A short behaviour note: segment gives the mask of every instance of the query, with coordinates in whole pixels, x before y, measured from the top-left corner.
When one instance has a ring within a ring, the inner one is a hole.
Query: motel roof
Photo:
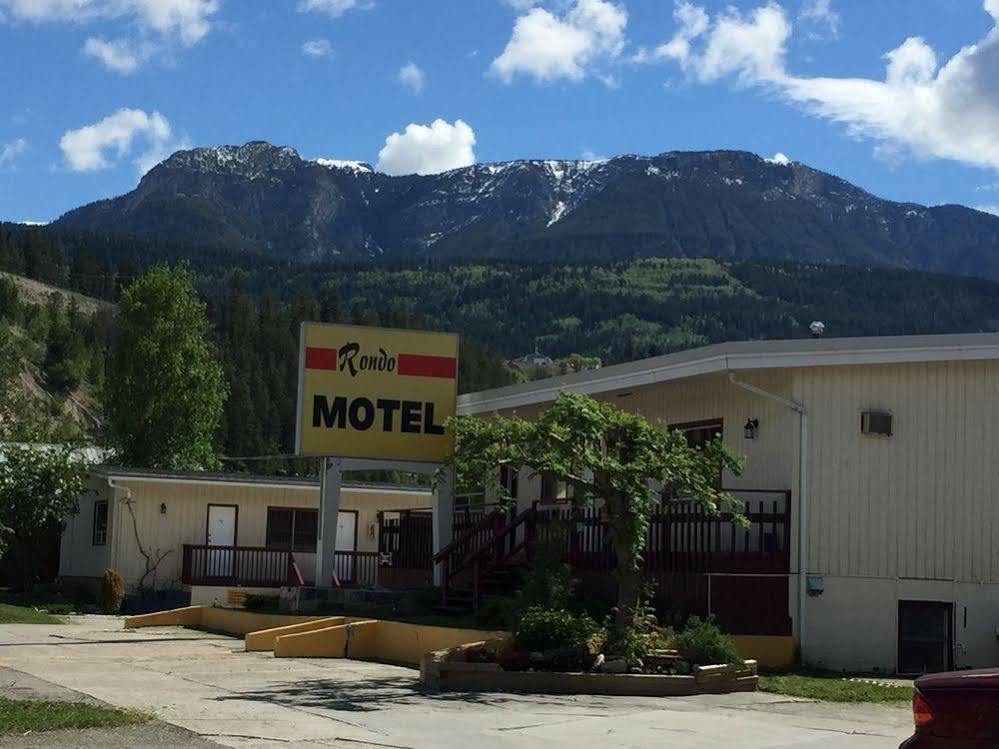
[[[721,343],[602,368],[463,395],[458,397],[458,412],[465,414],[483,413],[556,400],[561,391],[594,394],[716,373],[782,368],[846,365],[869,365],[968,360],[999,359],[999,333],[966,334],[766,340]]]
[[[301,488],[319,489],[319,477],[288,477],[233,473],[190,471],[179,471],[160,469],[136,469],[102,465],[93,468],[91,473],[111,479],[115,479],[167,483],[177,482],[196,483],[217,483],[250,486]],[[429,486],[385,484],[344,481],[341,488],[352,491],[387,492],[428,494],[432,491]]]

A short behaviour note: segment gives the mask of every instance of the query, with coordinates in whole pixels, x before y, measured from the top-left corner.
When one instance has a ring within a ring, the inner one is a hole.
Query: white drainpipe
[[[806,408],[802,404],[767,391],[752,384],[739,380],[733,371],[728,371],[728,377],[733,384],[757,395],[777,402],[794,411],[799,415],[800,425],[799,465],[798,558],[799,562],[798,599],[798,643],[801,660],[805,662],[805,645],[807,588],[808,470],[808,416]]]

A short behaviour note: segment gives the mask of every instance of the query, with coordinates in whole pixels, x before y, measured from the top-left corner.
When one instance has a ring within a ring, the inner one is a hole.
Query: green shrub
[[[107,568],[100,582],[97,597],[97,602],[102,614],[118,614],[124,597],[125,585],[123,578],[115,571]]]
[[[739,655],[732,641],[714,624],[713,617],[702,620],[696,616],[691,616],[687,622],[686,628],[675,637],[675,644],[682,657],[694,664],[701,665],[730,664],[743,664],[743,660]]]
[[[625,658],[630,665],[635,665],[653,651],[668,649],[672,633],[671,629],[648,628],[637,625],[620,630],[611,629],[604,645],[604,651],[607,656]]]
[[[634,625],[618,630],[613,624],[614,616],[618,610],[614,608],[606,623],[608,635],[604,648],[605,655],[625,658],[630,665],[637,665],[639,661],[652,651],[668,649],[673,635],[672,629],[660,626],[654,607],[650,604],[655,592],[655,584],[648,581],[644,586],[639,604],[635,611]]]
[[[518,650],[530,652],[554,650],[568,648],[585,648],[589,639],[599,632],[600,628],[594,620],[587,616],[577,616],[564,609],[551,609],[540,607],[531,607],[523,615],[514,630],[514,645]]]
[[[496,596],[486,597],[474,615],[475,622],[482,625],[506,627],[511,627],[516,623],[520,609],[520,602],[512,597]]]
[[[576,582],[571,569],[565,558],[565,550],[567,546],[568,526],[565,521],[556,520],[550,528],[546,539],[538,545],[532,563],[521,588],[521,605],[525,610],[532,607],[543,607],[555,610],[569,608]]]
[[[244,607],[246,610],[259,612],[276,613],[280,611],[279,602],[279,596],[254,594],[247,594],[244,603]]]

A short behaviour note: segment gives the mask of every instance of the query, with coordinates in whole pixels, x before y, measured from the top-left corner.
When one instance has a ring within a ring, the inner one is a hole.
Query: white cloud
[[[385,145],[379,153],[378,170],[390,174],[398,175],[411,174],[432,174],[475,164],[474,146],[476,142],[474,131],[468,124],[458,118],[453,125],[442,119],[437,119],[430,126],[415,124],[408,125],[403,133],[393,133],[386,138]]]
[[[829,35],[834,38],[838,37],[841,18],[838,12],[832,10],[832,0],[806,0],[802,6],[798,16],[799,20],[818,26],[824,26],[827,30]]]
[[[28,143],[26,139],[22,138],[18,138],[13,141],[0,145],[0,166],[4,166],[13,162],[15,158],[26,151],[28,147]]]
[[[142,30],[166,36],[173,36],[183,43],[189,45],[201,40],[211,29],[211,17],[219,10],[219,0],[0,0],[0,7],[15,20],[25,20],[35,22],[82,22],[104,18],[128,18],[135,22]]]
[[[986,204],[982,205],[978,205],[974,206],[975,210],[999,216],[999,204]]]
[[[96,123],[65,132],[59,144],[70,169],[77,172],[98,171],[112,167],[125,157],[138,150],[133,161],[141,175],[182,145],[174,137],[171,126],[164,116],[155,111],[149,114],[142,110],[123,108]],[[141,150],[133,147],[140,143],[145,147]]]
[[[323,57],[331,55],[333,50],[331,43],[325,39],[316,39],[304,42],[301,48],[304,55],[315,57]]]
[[[850,136],[875,140],[878,156],[897,158],[908,154],[923,158],[942,158],[999,170],[999,0],[985,0],[984,8],[993,18],[993,27],[979,42],[964,47],[938,67],[936,52],[921,38],[911,37],[886,54],[885,79],[796,76],[786,68],[785,49],[792,26],[782,6],[772,0],[745,15],[730,9],[715,16],[704,31],[692,39],[688,55],[676,59],[691,78],[706,84],[730,77],[744,85],[755,86],[820,118],[843,124]]]
[[[96,20],[124,19],[136,26],[134,38],[109,42],[97,37],[87,39],[83,51],[114,71],[127,74],[171,44],[190,46],[202,40],[211,30],[213,17],[219,10],[221,0],[0,0],[0,21],[5,15],[11,19],[39,23],[51,22],[84,23]]]
[[[99,61],[108,69],[124,75],[128,75],[136,71],[143,60],[141,55],[127,39],[108,41],[98,37],[91,37],[86,40],[83,49],[84,54],[93,57]]]
[[[410,62],[400,68],[398,75],[398,79],[400,83],[408,88],[415,94],[421,93],[425,86],[425,74],[415,63]]]
[[[787,165],[791,163],[791,160],[788,156],[781,152],[778,152],[774,154],[774,156],[764,160],[771,164],[781,165]]]
[[[644,49],[640,50],[634,57],[635,62],[646,62],[663,59],[671,59],[684,64],[689,57],[691,50],[691,42],[706,31],[710,22],[710,17],[704,9],[686,0],[679,0],[675,5],[673,17],[679,27],[671,40],[655,48],[651,53]]]
[[[298,5],[299,12],[310,12],[315,11],[325,13],[333,18],[337,18],[341,16],[349,10],[367,10],[373,7],[373,3],[366,0],[301,0]]]
[[[575,0],[561,17],[541,7],[533,7],[517,18],[510,38],[501,54],[493,60],[490,70],[504,82],[510,83],[517,74],[529,75],[539,83],[548,83],[561,79],[580,82],[589,74],[594,74],[601,63],[619,58],[625,44],[624,33],[628,18],[625,8],[607,0]]]

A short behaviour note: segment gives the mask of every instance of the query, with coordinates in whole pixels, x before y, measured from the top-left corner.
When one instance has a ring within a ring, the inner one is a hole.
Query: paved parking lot
[[[767,694],[717,695],[667,699],[645,698],[523,696],[488,694],[428,694],[419,687],[416,671],[387,665],[335,659],[275,659],[269,654],[242,652],[242,640],[173,628],[122,630],[120,620],[110,617],[74,617],[67,626],[0,625],[0,665],[117,705],[149,709],[164,721],[190,730],[215,743],[235,747],[332,746],[353,748],[396,747],[411,749],[485,749],[493,747],[646,747],[655,745],[693,747],[893,748],[910,733],[911,719],[907,709],[878,706],[832,705]]]

